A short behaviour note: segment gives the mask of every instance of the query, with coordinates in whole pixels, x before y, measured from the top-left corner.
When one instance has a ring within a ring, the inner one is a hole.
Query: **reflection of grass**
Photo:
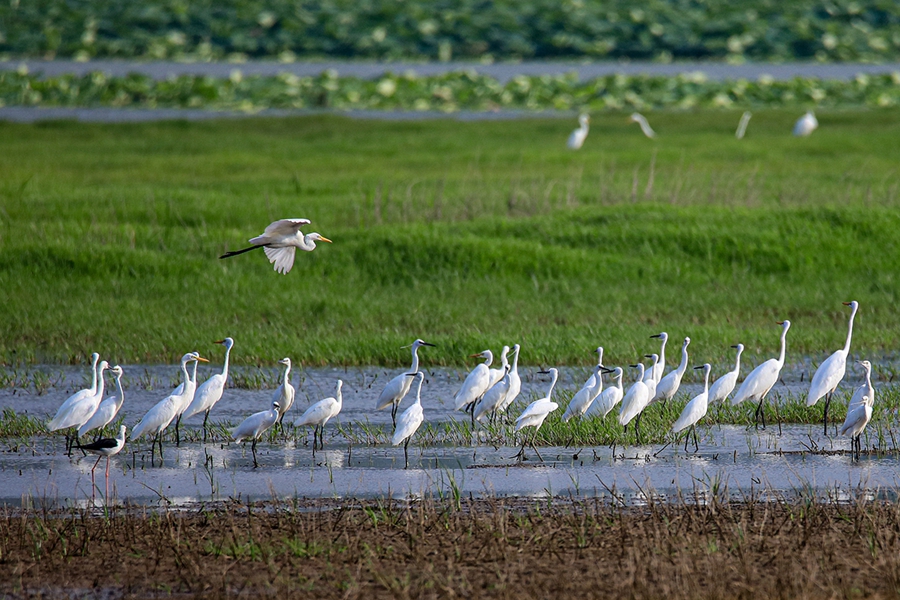
[[[900,344],[900,316],[891,309],[898,294],[899,253],[892,251],[900,223],[894,158],[900,151],[894,113],[875,111],[820,114],[821,130],[802,141],[788,135],[795,113],[769,111],[755,115],[747,139],[737,142],[732,135],[737,112],[661,113],[655,116],[660,139],[649,142],[620,115],[598,115],[585,148],[577,154],[564,150],[571,120],[536,119],[501,122],[376,122],[327,117],[198,123],[165,123],[101,126],[61,122],[30,125],[0,123],[0,180],[26,181],[23,201],[5,203],[0,244],[0,359],[8,363],[81,362],[93,349],[122,364],[173,362],[188,349],[220,357],[212,341],[230,334],[237,340],[232,359],[240,364],[269,364],[286,355],[306,364],[395,364],[409,359],[398,347],[419,336],[439,345],[422,354],[424,364],[459,364],[473,351],[521,341],[523,364],[578,364],[588,361],[589,349],[604,344],[609,364],[624,364],[647,350],[647,336],[664,328],[674,336],[692,336],[692,357],[718,359],[737,340],[747,345],[747,362],[777,352],[777,318],[792,318],[788,352],[821,355],[842,345],[847,315],[840,302],[854,298],[862,302],[853,352],[870,352]],[[276,275],[260,254],[219,261],[221,251],[241,246],[274,218],[302,215],[336,242],[299,257],[289,276]]]

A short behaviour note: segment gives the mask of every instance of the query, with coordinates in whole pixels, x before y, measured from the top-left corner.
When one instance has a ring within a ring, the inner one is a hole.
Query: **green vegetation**
[[[151,0],[142,2],[85,0],[13,0],[0,4],[0,53],[16,56],[69,57],[85,60],[93,57],[209,59],[275,58],[285,61],[314,57],[439,60],[462,59],[559,59],[564,58],[684,60],[702,59],[755,60],[896,60],[900,55],[900,7],[892,0],[793,0],[789,2],[706,0],[652,0],[638,4],[624,0],[554,2],[550,0],[461,0],[446,2],[375,0],[363,3],[347,1],[228,0],[183,3],[170,0]]]
[[[99,71],[82,76],[66,75],[47,78],[21,71],[0,71],[0,105],[84,107],[183,108],[230,109],[250,112],[265,109],[402,110],[410,111],[504,110],[580,110],[659,109],[792,107],[845,108],[900,106],[900,73],[872,76],[861,74],[851,81],[801,78],[780,82],[764,76],[755,81],[744,80],[710,81],[701,73],[689,73],[675,77],[613,75],[580,82],[575,75],[541,76],[516,76],[504,85],[493,78],[466,71],[422,78],[412,74],[389,74],[375,80],[338,76],[330,70],[311,78],[286,73],[273,77],[244,77],[237,66],[229,79],[186,75],[161,81],[137,74],[111,78]]]
[[[789,136],[796,112],[767,111],[754,114],[746,140],[733,139],[739,112],[683,112],[650,114],[660,137],[649,141],[620,113],[597,115],[583,150],[569,153],[563,145],[575,119],[530,119],[465,123],[451,120],[384,122],[326,116],[217,122],[108,125],[49,122],[32,125],[0,123],[0,360],[10,364],[84,362],[94,349],[120,364],[173,362],[188,348],[229,335],[237,340],[233,358],[238,364],[269,364],[286,355],[306,364],[402,364],[409,355],[398,347],[420,337],[439,345],[424,356],[425,364],[462,364],[471,352],[520,341],[524,364],[587,364],[593,347],[603,344],[610,364],[626,364],[647,349],[647,336],[666,328],[674,337],[692,336],[692,356],[723,361],[736,341],[745,343],[749,362],[776,354],[780,319],[791,318],[788,353],[818,358],[843,344],[847,313],[841,301],[861,301],[853,351],[866,354],[896,349],[900,340],[897,163],[900,135],[896,110],[820,113],[821,129],[805,140]],[[290,275],[276,274],[260,253],[218,261],[221,252],[243,246],[274,218],[306,217],[335,243],[298,256]]]

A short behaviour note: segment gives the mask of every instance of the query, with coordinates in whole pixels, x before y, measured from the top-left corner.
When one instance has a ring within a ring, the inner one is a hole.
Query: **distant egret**
[[[516,420],[515,432],[518,432],[527,427],[534,427],[535,429],[530,444],[540,460],[544,462],[540,454],[535,445],[535,441],[538,431],[546,418],[549,414],[558,408],[558,404],[551,400],[553,390],[558,380],[558,369],[551,368],[546,371],[540,371],[541,374],[547,374],[551,375],[551,382],[545,397],[539,399],[531,403]],[[524,452],[527,438],[527,434],[523,434],[523,439],[522,446],[519,453],[515,457],[520,460],[524,460],[525,456]]]
[[[231,431],[232,439],[237,443],[249,438],[253,440],[251,447],[253,458],[254,468],[258,467],[256,448],[259,438],[278,421],[280,413],[280,404],[276,401],[274,401],[270,410],[255,413],[248,417],[240,424]]]
[[[199,353],[191,352],[198,358],[193,363],[192,372],[189,378],[178,386],[173,393],[180,398],[176,407],[175,428],[176,446],[180,446],[180,422],[185,411],[192,402],[197,388],[197,370],[199,362],[209,362],[200,357]]]
[[[520,344],[515,344],[512,349],[513,359],[510,367],[509,376],[510,381],[508,390],[501,404],[497,407],[496,412],[500,414],[504,413],[509,406],[516,400],[521,390],[521,380],[517,369],[520,350]]]
[[[285,366],[281,385],[275,390],[273,402],[278,402],[280,406],[278,423],[283,425],[283,419],[286,412],[290,409],[294,402],[295,396],[295,389],[290,380],[290,375],[292,364],[290,358],[286,357],[278,361],[278,363]]]
[[[679,389],[683,376],[687,368],[688,358],[688,354],[687,349],[691,341],[689,337],[685,337],[683,343],[681,361],[676,368],[661,379],[656,387],[655,394],[651,397],[651,402],[661,401],[665,403],[673,398]]]
[[[478,365],[470,372],[464,381],[462,386],[455,396],[455,410],[469,410],[470,405],[474,411],[474,403],[486,392],[490,385],[491,378],[489,368],[493,360],[493,354],[489,349],[482,352],[470,355],[470,358],[481,357],[485,359],[485,362]]]
[[[647,120],[644,116],[639,113],[635,112],[630,117],[630,121],[638,123],[644,135],[649,138],[655,138],[656,135],[654,131],[650,126]]]
[[[793,135],[799,137],[806,137],[812,134],[814,130],[818,127],[818,122],[813,112],[808,110],[795,124],[793,130]]]
[[[412,437],[424,421],[424,415],[421,403],[421,388],[425,373],[419,372],[406,374],[410,379],[416,378],[418,382],[415,402],[410,406],[401,414],[392,438],[392,445],[397,446],[402,443],[404,447],[405,469],[408,468],[408,446]]]
[[[603,372],[613,374],[612,376],[617,384],[608,386],[597,396],[589,408],[586,414],[589,416],[598,415],[603,418],[622,401],[624,394],[622,381],[623,375],[623,370],[619,367],[611,370],[607,369]]]
[[[653,379],[658,383],[663,377],[665,370],[665,351],[668,338],[667,332],[661,332],[661,333],[649,336],[652,338],[657,338],[661,340],[661,346],[658,361],[653,370]]]
[[[742,115],[737,128],[735,135],[738,140],[743,139],[744,135],[745,137],[746,130],[752,115],[750,111],[745,111]]]
[[[252,246],[240,250],[228,252],[218,257],[222,259],[245,253],[262,247],[270,263],[274,263],[274,271],[287,274],[293,266],[296,249],[311,251],[315,249],[317,241],[332,243],[332,241],[317,233],[303,234],[299,229],[311,222],[307,219],[298,219],[282,219],[274,222],[267,226],[263,234],[249,240]]]
[[[120,452],[124,446],[125,442],[125,435],[126,427],[121,424],[118,434],[115,438],[105,438],[99,439],[89,444],[75,446],[80,449],[98,456],[98,458],[91,470],[92,486],[92,491],[95,487],[94,480],[94,472],[99,462],[103,457],[107,457],[106,473],[105,477],[106,481],[106,497],[108,503],[109,493],[109,470],[110,458]]]
[[[593,373],[586,383],[573,397],[569,403],[562,418],[563,422],[567,422],[574,417],[582,417],[586,412],[590,405],[601,391],[603,386],[602,377],[602,371],[605,367],[598,365],[593,368]]]
[[[476,421],[481,421],[488,416],[492,417],[497,413],[497,409],[505,400],[510,388],[510,367],[508,363],[504,369],[505,373],[499,382],[489,388],[476,403],[474,408],[473,417]]]
[[[102,400],[105,389],[104,372],[109,366],[106,360],[100,362],[97,371],[97,385],[92,395],[76,394],[64,403],[47,426],[48,431],[56,431],[61,429],[76,428],[74,442],[78,444],[78,437],[77,430],[91,418],[96,411]],[[72,444],[69,444],[68,453],[71,454]]]
[[[578,119],[579,123],[579,128],[575,129],[570,135],[567,142],[567,147],[572,150],[577,150],[581,148],[588,134],[590,118],[588,114],[581,114]]]
[[[189,418],[204,412],[203,429],[204,433],[203,441],[206,442],[207,432],[207,423],[210,411],[221,398],[227,382],[230,352],[234,344],[233,338],[227,337],[214,343],[225,346],[225,353],[222,373],[213,375],[197,388],[192,402],[184,412],[184,418]]]
[[[708,409],[710,364],[707,363],[694,369],[703,369],[704,384],[703,391],[690,400],[684,408],[672,428],[673,433],[677,433],[689,427],[690,429],[685,437],[685,452],[687,452],[688,441],[692,432],[695,446],[695,452],[699,450],[699,444],[696,432],[696,425],[706,414]]]
[[[116,377],[117,394],[102,400],[97,409],[88,421],[81,426],[78,431],[78,436],[82,437],[87,433],[95,429],[101,429],[113,420],[123,405],[124,399],[124,393],[121,381],[123,374],[123,369],[117,365],[108,370]]]
[[[812,379],[807,399],[807,406],[814,406],[823,395],[825,398],[825,403],[823,423],[824,435],[828,434],[827,428],[828,410],[832,396],[845,374],[847,357],[850,349],[854,320],[859,306],[857,301],[842,303],[851,308],[848,326],[848,331],[844,347],[834,352],[820,364]]]
[[[788,319],[777,323],[782,326],[780,354],[778,358],[769,359],[759,365],[746,377],[731,401],[732,405],[736,405],[746,400],[759,401],[755,414],[755,418],[757,426],[761,417],[765,429],[765,412],[763,406],[764,399],[771,389],[777,382],[784,364],[786,347],[786,337],[791,324]]]
[[[725,401],[735,388],[740,372],[740,361],[744,346],[740,343],[731,347],[737,350],[734,369],[719,377],[711,386],[709,390],[709,397],[708,401],[710,405]]]
[[[870,403],[874,405],[875,397],[875,390],[871,380],[872,364],[867,360],[857,361],[865,370],[865,381],[859,386],[855,390],[848,405],[848,412],[861,403],[864,397],[868,397]]]
[[[636,440],[640,443],[639,425],[642,412],[650,402],[649,390],[643,379],[645,371],[645,366],[641,363],[630,366],[639,370],[636,381],[627,391],[621,403],[621,407],[618,419],[619,423],[627,430],[627,426],[631,420],[637,418],[635,424]]]
[[[859,404],[850,407],[840,431],[840,435],[850,435],[851,439],[851,458],[855,448],[856,456],[858,461],[861,451],[861,442],[860,438],[861,434],[872,417],[873,407],[874,400],[868,396],[864,396]]]
[[[426,342],[421,339],[416,339],[411,345],[412,363],[410,369],[390,380],[382,391],[376,404],[376,410],[382,410],[390,406],[391,408],[392,426],[396,429],[396,416],[399,404],[409,391],[413,380],[405,374],[408,372],[415,373],[419,371],[419,364],[418,349],[422,346],[434,347],[434,344]]]
[[[326,398],[317,402],[312,405],[297,419],[293,422],[295,427],[310,425],[314,425],[314,437],[313,452],[314,454],[317,446],[317,435],[320,449],[324,449],[324,428],[327,422],[339,414],[342,408],[342,380],[337,380],[335,396]]]

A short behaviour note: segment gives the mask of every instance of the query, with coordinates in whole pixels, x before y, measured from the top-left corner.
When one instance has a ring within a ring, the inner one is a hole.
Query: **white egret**
[[[812,134],[814,130],[818,127],[818,122],[813,112],[808,110],[795,124],[793,130],[793,135],[799,137],[806,137]]]
[[[651,339],[656,338],[661,340],[661,346],[658,361],[653,370],[653,379],[658,383],[663,377],[665,369],[665,350],[668,338],[667,332],[661,332],[661,333],[650,336]]]
[[[861,442],[860,438],[861,434],[872,417],[874,400],[868,396],[864,396],[859,404],[849,408],[844,422],[840,430],[840,435],[850,435],[851,439],[851,458],[855,447],[857,460],[859,460],[861,449]]]
[[[180,367],[185,385],[177,387],[173,392],[153,406],[142,418],[138,424],[133,428],[131,437],[132,441],[136,441],[146,433],[154,435],[151,445],[151,459],[157,442],[160,450],[160,458],[163,459],[162,440],[162,434],[175,418],[178,410],[182,403],[182,396],[190,378],[187,367],[188,363],[194,361],[206,361],[194,352],[184,354],[180,362]]]
[[[737,350],[734,369],[719,377],[711,386],[709,390],[709,399],[708,401],[710,405],[720,402],[724,402],[734,389],[740,374],[740,360],[744,347],[741,343],[731,346]]]
[[[752,115],[750,111],[745,111],[742,115],[737,128],[735,135],[738,140],[743,139],[745,135],[746,131],[748,125]]]
[[[489,388],[475,404],[473,415],[475,421],[482,421],[488,414],[492,417],[497,413],[497,409],[505,400],[510,388],[510,366],[507,364],[505,368],[505,373],[499,382]]]
[[[408,448],[409,442],[424,420],[424,415],[421,403],[421,389],[424,378],[424,373],[420,372],[406,374],[410,379],[414,378],[418,379],[418,382],[415,402],[410,406],[401,414],[396,428],[392,437],[392,445],[397,446],[402,443],[404,447],[405,469],[408,468]]]
[[[78,444],[78,437],[77,430],[93,416],[102,400],[105,389],[104,372],[109,366],[106,360],[99,362],[97,373],[97,384],[93,395],[75,394],[79,397],[71,401],[67,400],[60,408],[57,413],[47,426],[48,431],[56,431],[61,429],[76,428],[74,443]],[[68,444],[68,454],[71,455],[72,444]]]
[[[434,344],[426,342],[421,339],[416,339],[411,345],[412,363],[410,369],[390,380],[382,391],[376,404],[376,410],[382,410],[390,406],[391,408],[392,426],[396,429],[396,416],[399,405],[402,400],[408,393],[412,383],[412,379],[405,374],[408,372],[416,373],[419,369],[419,360],[417,352],[421,346],[427,346],[434,347]]]
[[[573,130],[568,139],[567,143],[567,147],[572,150],[577,150],[581,148],[588,134],[589,130],[590,117],[586,114],[581,114],[578,119],[579,123],[579,128]]]
[[[647,387],[650,398],[653,399],[656,393],[658,382],[653,377],[653,372],[658,362],[659,357],[656,353],[646,355],[643,357],[651,359],[650,367],[646,369],[643,377],[643,381]]]
[[[278,402],[280,407],[278,423],[283,425],[283,419],[286,412],[290,409],[294,402],[295,396],[295,389],[290,380],[290,375],[292,364],[290,358],[286,357],[278,361],[278,363],[285,366],[281,385],[275,390],[273,402]]]
[[[642,363],[629,366],[638,369],[638,376],[635,382],[628,390],[622,400],[620,412],[618,418],[620,425],[624,426],[627,433],[627,426],[631,420],[637,417],[635,424],[636,440],[640,443],[639,425],[642,412],[650,402],[649,390],[643,379],[645,368]]]
[[[603,418],[616,406],[622,401],[624,394],[622,381],[623,375],[623,370],[619,367],[611,370],[605,368],[604,373],[613,373],[613,378],[616,382],[616,385],[607,386],[595,399],[586,413],[588,416],[599,415]]]
[[[690,429],[685,437],[685,452],[687,452],[687,447],[691,432],[693,433],[695,448],[695,452],[699,450],[699,444],[696,432],[696,425],[706,414],[708,409],[710,364],[707,363],[694,369],[703,369],[704,383],[703,391],[690,400],[684,408],[672,428],[672,432],[676,434],[686,428],[690,427]]]
[[[676,368],[661,379],[656,387],[655,392],[651,398],[651,403],[656,402],[661,400],[664,403],[673,398],[679,389],[682,378],[687,368],[688,358],[688,354],[687,349],[691,341],[689,337],[685,337],[682,348],[682,354],[681,361]]]
[[[598,373],[596,371],[592,371],[590,376],[583,386],[584,387],[592,386],[590,387],[596,386],[596,378],[598,377]],[[603,347],[598,347],[593,351],[598,354],[598,360],[597,365],[603,368],[603,355],[604,351]]]
[[[791,324],[788,319],[777,323],[782,326],[780,354],[778,358],[769,359],[759,365],[746,377],[731,401],[732,405],[736,405],[746,400],[758,401],[755,417],[757,428],[761,416],[765,429],[765,412],[763,408],[764,399],[771,389],[777,382],[784,363],[786,347],[786,337]]]
[[[520,350],[520,344],[515,344],[512,349],[513,357],[510,369],[509,376],[510,381],[508,390],[501,404],[497,407],[496,412],[500,414],[504,413],[509,406],[513,403],[518,396],[521,390],[521,380],[517,369]]]
[[[308,219],[282,219],[269,224],[262,235],[249,239],[252,246],[240,250],[228,252],[218,257],[222,259],[245,253],[262,247],[270,263],[274,263],[274,271],[286,274],[292,269],[296,249],[311,252],[316,248],[316,241],[332,243],[332,241],[318,233],[302,234],[299,228],[310,223]]]
[[[258,467],[256,448],[259,438],[278,421],[280,413],[280,404],[276,401],[274,401],[270,410],[263,411],[255,413],[248,417],[240,424],[231,431],[232,439],[237,443],[249,438],[253,440],[251,447],[253,458],[254,468]]]
[[[656,135],[654,131],[650,126],[647,120],[644,116],[639,113],[635,112],[630,117],[630,121],[638,123],[644,135],[649,138],[655,138]]]
[[[329,397],[319,401],[310,406],[299,418],[294,421],[294,426],[297,427],[308,425],[314,425],[314,436],[313,453],[315,453],[318,435],[319,448],[324,449],[324,428],[328,421],[338,415],[342,408],[342,380],[338,380],[336,386],[336,392],[334,397]]]
[[[90,431],[103,428],[113,420],[123,405],[124,399],[124,393],[121,381],[123,374],[123,369],[117,365],[108,370],[116,377],[117,394],[102,400],[97,409],[88,421],[81,426],[78,431],[78,436],[81,437]]]
[[[855,390],[848,405],[848,412],[854,407],[862,403],[863,397],[869,397],[869,402],[874,405],[875,397],[875,391],[871,379],[872,364],[867,360],[857,361],[865,370],[865,381],[859,386]]]
[[[205,359],[201,358],[198,352],[191,352],[198,358],[193,363],[192,373],[188,379],[177,386],[173,393],[180,398],[176,409],[175,426],[176,446],[180,446],[180,423],[183,414],[187,408],[192,402],[197,388],[197,370],[199,362],[209,362]]]
[[[225,354],[222,372],[211,376],[201,385],[197,388],[192,402],[184,412],[184,418],[189,418],[204,412],[203,428],[204,434],[203,441],[206,442],[207,430],[207,423],[210,411],[222,396],[227,382],[230,352],[234,344],[233,338],[228,337],[213,343],[224,345],[225,349]]]
[[[558,369],[551,368],[546,371],[541,371],[538,373],[551,375],[551,382],[548,390],[546,396],[531,403],[516,420],[515,432],[518,432],[527,427],[534,427],[535,429],[530,444],[540,460],[544,462],[534,443],[539,429],[548,415],[558,408],[558,404],[551,400],[553,390],[558,380]],[[516,456],[520,461],[525,459],[524,453],[527,437],[524,433],[521,450]]]
[[[74,405],[78,405],[86,399],[95,396],[97,392],[99,353],[92,353],[91,358],[91,364],[92,382],[91,387],[79,390],[73,394],[63,402],[58,409],[55,415],[48,424],[48,428],[51,432],[62,427],[51,429],[64,420],[71,410]],[[67,435],[66,444],[66,450],[69,451],[70,447],[69,441]]]
[[[601,393],[603,385],[602,378],[602,370],[605,368],[601,365],[594,366],[594,372],[583,387],[573,396],[566,409],[562,418],[563,422],[567,422],[575,416],[582,417],[590,406],[599,393]]]
[[[490,387],[496,384],[504,377],[508,370],[509,363],[507,357],[510,350],[509,346],[504,345],[502,349],[500,357],[501,361],[501,365],[499,369],[489,369],[490,375]]]
[[[480,353],[470,355],[470,358],[481,357],[485,359],[485,362],[478,365],[470,372],[464,381],[462,386],[455,396],[455,410],[469,410],[470,405],[473,411],[475,402],[486,392],[490,385],[490,366],[494,357],[490,350],[486,350]]]
[[[106,474],[106,497],[108,502],[109,494],[109,470],[110,458],[120,452],[124,446],[125,442],[125,438],[126,426],[121,425],[118,434],[115,438],[105,438],[99,439],[89,444],[75,446],[80,449],[98,456],[98,458],[91,470],[92,486],[92,494],[95,487],[94,481],[94,472],[101,459],[107,457]]]
[[[813,376],[807,398],[807,407],[814,406],[821,397],[825,396],[825,403],[823,423],[824,435],[828,434],[827,429],[828,409],[834,392],[845,375],[847,358],[850,349],[854,320],[859,306],[857,301],[843,302],[843,305],[852,307],[848,325],[848,331],[844,347],[836,351],[821,363]]]

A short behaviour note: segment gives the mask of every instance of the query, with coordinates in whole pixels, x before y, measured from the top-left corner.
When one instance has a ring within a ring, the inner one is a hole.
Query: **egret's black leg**
[[[828,434],[828,410],[831,398],[831,391],[825,395],[825,404],[823,422],[823,433],[826,437]]]
[[[535,431],[532,437],[531,444],[532,449],[533,449],[542,463],[544,462],[542,457],[539,452],[535,444],[536,439],[537,435],[537,429],[535,429]]]
[[[251,448],[253,456],[254,468],[257,468],[258,466],[256,450],[257,443],[257,439],[258,438],[254,437],[252,443]]]
[[[207,440],[207,424],[209,413],[208,409],[205,413],[203,424],[203,442],[205,443]]]
[[[405,469],[408,469],[408,450],[409,438],[408,436],[404,442],[404,445]]]
[[[396,416],[398,409],[399,403],[392,403],[391,415],[392,419],[392,432],[396,430]]]
[[[176,435],[176,447],[180,447],[180,432],[179,427],[180,425],[181,415],[178,415],[176,419],[175,431]]]

